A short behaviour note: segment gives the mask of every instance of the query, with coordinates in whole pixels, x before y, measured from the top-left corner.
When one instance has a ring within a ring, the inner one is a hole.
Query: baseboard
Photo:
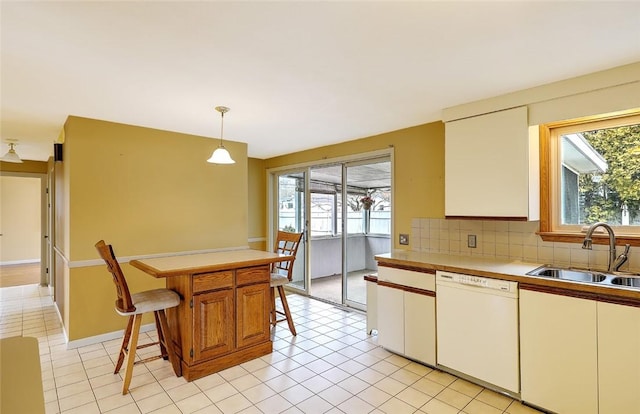
[[[80,339],[71,341],[69,341],[67,335],[66,330],[64,330],[65,336],[66,341],[67,339],[67,349],[74,349],[107,341],[118,339],[122,339],[124,335],[124,329],[116,331]],[[145,332],[154,331],[156,328],[155,324],[148,324],[140,326],[140,333]]]
[[[124,329],[99,335],[93,336],[71,341],[69,340],[69,336],[57,303],[54,302],[54,308],[59,318],[67,349],[74,349],[107,341],[124,338]],[[140,328],[140,332],[146,332],[153,331],[157,328],[154,323],[142,325]]]
[[[23,264],[28,264],[39,263],[41,262],[40,258],[36,258],[38,259],[28,259],[22,260],[6,261],[0,262],[0,266],[18,265]]]

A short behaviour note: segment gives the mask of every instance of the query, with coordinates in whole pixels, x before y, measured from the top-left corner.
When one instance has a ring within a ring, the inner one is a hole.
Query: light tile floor
[[[496,413],[527,414],[539,412],[509,398],[443,372],[435,370],[388,352],[377,345],[377,337],[365,333],[365,315],[356,311],[346,311],[329,304],[298,295],[290,295],[289,299],[298,332],[297,337],[292,337],[284,324],[273,331],[274,353],[191,382],[174,376],[169,362],[161,360],[136,365],[129,395],[121,395],[121,375],[112,374],[120,340],[108,341],[76,349],[67,349],[58,316],[46,287],[29,286],[0,288],[0,337],[19,336],[33,336],[39,339],[43,382],[47,413],[246,413],[367,413],[492,414]],[[152,341],[151,334],[142,334],[141,340]]]

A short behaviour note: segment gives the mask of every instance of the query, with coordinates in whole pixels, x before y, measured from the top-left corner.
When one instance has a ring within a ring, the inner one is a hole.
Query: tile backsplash
[[[539,227],[539,222],[505,221],[453,220],[424,218],[413,218],[412,223],[410,249],[414,251],[470,256],[480,256],[492,258],[516,260],[560,266],[568,266],[601,270],[606,270],[608,261],[608,246],[593,244],[593,250],[583,250],[580,243],[545,242],[536,233]],[[621,271],[640,272],[640,248],[632,247],[629,254],[629,260],[621,267]],[[469,235],[476,235],[476,248],[469,248],[467,243]],[[618,246],[618,254],[622,253],[624,247]]]

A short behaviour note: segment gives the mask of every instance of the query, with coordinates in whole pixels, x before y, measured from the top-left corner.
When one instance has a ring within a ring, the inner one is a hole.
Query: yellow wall
[[[68,282],[69,286],[68,293],[68,306],[67,306],[69,326],[68,332],[70,341],[125,329],[127,318],[120,316],[115,312],[114,305],[116,298],[115,286],[110,275],[103,264],[99,266],[89,266],[70,269]],[[131,292],[165,287],[165,279],[156,279],[134,268],[127,263],[122,263],[121,267],[126,276],[127,282]],[[144,316],[143,323],[153,323],[153,318],[151,314]]]
[[[411,219],[417,217],[444,218],[444,124],[440,121],[369,137],[286,155],[265,160],[264,166],[268,169],[290,165],[321,161],[328,159],[386,149],[390,147],[394,147],[394,233],[394,248],[408,248],[398,245],[398,234],[402,233],[411,234]],[[266,205],[262,204],[260,213],[264,216]],[[263,231],[267,234],[266,225]],[[252,211],[251,215],[259,213]]]
[[[70,219],[71,249],[67,256],[73,261],[97,258],[94,242],[103,239],[117,247],[119,254],[125,256],[185,251],[247,245],[247,167],[246,144],[229,142],[227,147],[237,161],[234,165],[216,165],[205,162],[216,145],[211,139],[102,121],[70,117],[65,126],[65,163],[69,164]]]
[[[115,289],[104,264],[99,262],[94,245],[100,238],[113,245],[118,258],[134,256],[231,247],[243,247],[247,245],[248,202],[247,147],[244,143],[224,142],[236,161],[234,165],[214,165],[205,162],[216,145],[216,141],[207,138],[77,117],[69,117],[65,125],[63,197],[67,197],[61,220],[68,229],[68,245],[63,251],[69,271],[64,273],[65,327],[70,340],[106,333],[124,325],[125,320],[114,312]],[[161,286],[165,284],[126,265],[125,270],[132,292]]]
[[[258,250],[271,250],[266,248],[265,234],[266,228],[266,182],[265,161],[260,159],[249,158],[248,163],[248,209],[249,213],[248,220],[248,230],[249,244],[250,248]],[[262,239],[259,241],[251,241],[251,239]]]
[[[0,224],[2,231],[2,247],[0,251],[0,262],[7,264],[21,262],[39,262],[41,258],[41,179],[37,177],[13,176],[0,176]]]

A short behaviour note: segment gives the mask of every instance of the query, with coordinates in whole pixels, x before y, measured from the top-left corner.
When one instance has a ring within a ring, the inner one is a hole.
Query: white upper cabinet
[[[539,155],[537,127],[528,127],[527,106],[515,108],[445,123],[445,216],[450,217],[474,217],[481,218],[490,217],[520,220],[539,220]]]

